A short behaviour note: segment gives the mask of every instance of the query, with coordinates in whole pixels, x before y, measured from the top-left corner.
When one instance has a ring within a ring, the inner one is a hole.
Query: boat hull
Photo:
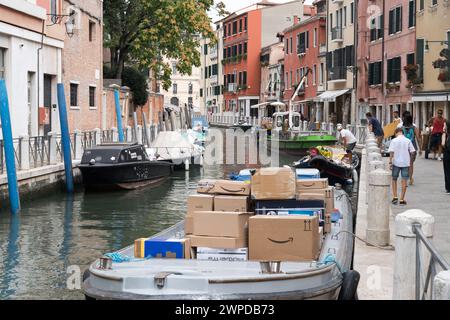
[[[277,142],[280,150],[288,152],[295,152],[304,153],[311,148],[319,146],[325,146],[334,145],[337,141],[335,137],[326,135],[322,136],[310,135],[312,136],[301,136],[294,138],[288,139],[284,139],[281,137],[277,139],[272,136],[268,136],[268,140]]]
[[[172,166],[170,163],[149,161],[139,161],[141,162],[123,163],[116,164],[82,165],[78,166],[82,174],[84,184],[87,189],[98,189],[102,190],[107,189],[135,189],[159,183],[171,175],[172,170]]]

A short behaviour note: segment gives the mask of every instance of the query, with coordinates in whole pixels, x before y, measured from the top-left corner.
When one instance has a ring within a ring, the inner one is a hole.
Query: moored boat
[[[92,263],[85,275],[82,289],[88,299],[147,299],[170,300],[223,299],[336,299],[340,292],[343,281],[343,273],[350,269],[353,252],[353,238],[350,233],[353,227],[353,216],[349,199],[343,190],[334,190],[334,206],[341,214],[331,225],[331,230],[324,236],[318,260],[292,261],[284,261],[280,263],[269,263],[265,261],[219,261],[187,259],[150,258],[146,259],[134,258],[135,246],[130,246],[112,254],[116,260],[99,259]],[[184,237],[185,224],[181,222],[150,238],[160,240]],[[267,272],[267,267],[274,267],[272,272]]]
[[[99,189],[101,190],[114,188],[125,189],[134,189],[158,183],[169,177],[172,171],[172,166],[170,163],[150,160],[143,145],[122,143],[115,143],[111,144],[103,144],[90,149],[85,150],[81,162],[78,166],[82,174],[84,184],[87,189]]]

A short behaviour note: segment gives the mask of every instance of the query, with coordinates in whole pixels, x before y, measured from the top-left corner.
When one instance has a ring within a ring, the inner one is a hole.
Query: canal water
[[[230,172],[237,172],[246,166],[217,165],[200,168],[192,168],[189,172],[177,171],[166,181],[157,187],[130,191],[120,191],[104,193],[90,193],[80,190],[70,197],[61,191],[55,191],[39,198],[23,202],[21,213],[13,218],[7,210],[0,211],[0,299],[84,299],[80,290],[68,290],[67,285],[68,277],[80,267],[81,273],[93,261],[105,253],[120,249],[133,243],[135,239],[149,236],[166,228],[183,219],[186,211],[186,200],[188,195],[196,192],[197,182],[203,178],[226,178]],[[280,165],[292,163],[298,157],[280,156]]]

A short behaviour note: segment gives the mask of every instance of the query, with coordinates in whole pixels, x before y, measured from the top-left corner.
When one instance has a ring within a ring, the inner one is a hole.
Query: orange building
[[[299,17],[303,16],[303,2],[299,0],[281,4],[276,4],[268,2],[262,2],[235,12],[222,20],[224,33],[223,38],[223,58],[222,62],[224,82],[224,111],[240,117],[257,116],[257,108],[253,109],[252,106],[259,104],[261,77],[261,65],[260,61],[261,49],[277,41],[277,30],[281,30],[291,25],[295,15]]]

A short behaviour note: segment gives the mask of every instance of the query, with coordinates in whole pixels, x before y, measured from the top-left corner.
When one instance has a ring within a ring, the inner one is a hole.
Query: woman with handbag
[[[443,161],[445,180],[445,188],[447,193],[450,194],[450,120],[448,120],[447,122],[446,120],[445,130],[442,139],[442,145],[444,150],[443,153]]]

